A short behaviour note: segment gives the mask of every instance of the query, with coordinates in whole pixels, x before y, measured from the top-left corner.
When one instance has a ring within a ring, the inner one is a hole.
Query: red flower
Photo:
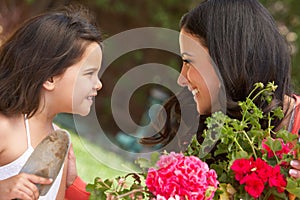
[[[253,171],[257,173],[258,177],[264,182],[267,182],[269,177],[270,177],[270,172],[272,169],[273,168],[269,165],[263,160],[259,158],[255,161],[255,168],[257,169],[253,170]]]
[[[235,173],[235,176],[236,180],[241,181],[245,176],[247,174],[251,171],[253,160],[252,158],[248,159],[241,158],[243,159],[238,159],[234,161],[231,167],[231,171],[232,169]]]
[[[287,183],[284,177],[280,172],[280,166],[276,165],[278,166],[276,166],[272,169],[270,173],[269,184],[270,187],[276,187],[278,192],[280,192],[278,193],[284,192],[284,188],[286,187]]]
[[[288,154],[291,150],[292,149],[294,148],[294,144],[290,143],[285,144],[282,138],[277,138],[275,139],[270,139],[273,141],[280,141],[282,147],[281,150],[275,152],[276,156],[280,159],[282,158],[284,154]],[[274,153],[266,143],[266,139],[264,139],[262,143],[262,148],[265,149],[265,150],[268,154],[268,158],[270,158],[274,157]]]
[[[251,175],[246,176],[244,180],[246,184],[245,187],[245,189],[252,197],[257,198],[261,195],[264,189],[264,182],[254,173],[249,174]]]
[[[270,187],[276,187],[278,192],[283,192],[285,188],[287,183],[284,177],[280,172],[280,166],[278,165],[273,168],[272,166],[268,165],[269,164],[260,158],[257,158],[257,160],[253,161],[253,157],[249,159],[239,159],[234,161],[231,167],[232,170],[234,171],[236,180],[241,184],[245,184],[245,189],[252,197],[257,198],[261,195],[265,187],[265,184],[268,183]]]

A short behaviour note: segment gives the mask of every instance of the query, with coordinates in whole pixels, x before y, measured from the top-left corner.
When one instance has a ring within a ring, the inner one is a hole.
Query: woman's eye
[[[184,62],[182,63],[189,64],[190,62],[190,61],[186,59],[181,60]]]

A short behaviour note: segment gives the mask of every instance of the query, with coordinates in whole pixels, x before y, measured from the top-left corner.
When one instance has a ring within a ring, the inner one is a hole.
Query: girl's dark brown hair
[[[266,84],[273,81],[278,87],[274,95],[274,101],[271,108],[267,103],[258,99],[254,103],[266,113],[277,106],[283,106],[284,95],[291,96],[290,81],[290,55],[287,43],[284,38],[280,35],[275,22],[267,10],[256,0],[208,0],[203,2],[182,17],[180,28],[197,37],[202,44],[207,48],[212,59],[216,65],[222,78],[226,95],[226,114],[233,118],[240,119],[240,108],[237,101],[244,101],[252,89],[255,83],[260,82]],[[171,128],[174,124],[174,118],[182,117],[179,110],[173,115],[167,110],[186,106],[183,102],[176,101],[173,96],[165,105],[168,113],[165,126],[158,135],[148,138],[142,139],[142,143],[151,144],[155,142],[169,142],[176,133],[176,129]],[[204,122],[205,116],[200,116],[197,136],[199,141],[202,132],[205,127]],[[276,119],[273,124],[275,128],[279,126],[282,120]],[[262,128],[268,123],[262,121]],[[186,98],[192,98],[191,95],[186,95]],[[179,127],[179,123],[175,123],[175,127]]]
[[[0,52],[0,112],[9,116],[19,114],[26,114],[30,117],[36,113],[40,105],[41,97],[41,90],[44,82],[54,76],[62,74],[66,69],[77,62],[83,54],[87,45],[91,42],[96,42],[100,45],[102,41],[101,34],[97,27],[93,17],[88,10],[81,6],[70,6],[59,10],[48,12],[32,18],[23,23],[1,47]]]

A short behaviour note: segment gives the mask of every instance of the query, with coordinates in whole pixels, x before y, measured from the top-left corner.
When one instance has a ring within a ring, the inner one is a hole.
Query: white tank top
[[[3,180],[13,176],[17,175],[25,164],[28,159],[32,153],[34,149],[31,145],[31,142],[30,133],[28,120],[25,115],[25,118],[24,116],[27,139],[27,150],[19,157],[15,160],[3,166],[0,166],[0,180]],[[40,195],[39,200],[55,200],[59,189],[61,180],[62,179],[63,165],[58,175],[47,194],[45,196],[41,196]],[[56,130],[59,128],[56,126],[54,126],[54,129]]]

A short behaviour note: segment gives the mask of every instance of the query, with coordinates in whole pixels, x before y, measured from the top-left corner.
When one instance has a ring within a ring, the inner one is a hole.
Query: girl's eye
[[[93,75],[95,73],[92,71],[85,74],[86,75]]]

